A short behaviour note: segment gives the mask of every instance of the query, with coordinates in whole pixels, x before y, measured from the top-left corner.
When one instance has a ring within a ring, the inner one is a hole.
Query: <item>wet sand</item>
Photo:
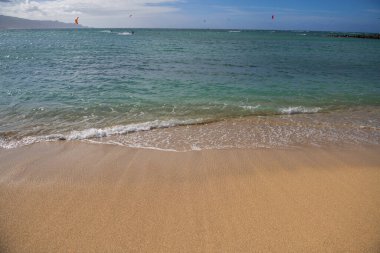
[[[0,150],[0,252],[238,252],[380,252],[380,147],[326,148],[307,148],[287,150],[275,149],[238,149],[183,152],[166,152],[154,150],[135,149],[108,145],[63,142],[59,143],[43,143],[10,150]]]

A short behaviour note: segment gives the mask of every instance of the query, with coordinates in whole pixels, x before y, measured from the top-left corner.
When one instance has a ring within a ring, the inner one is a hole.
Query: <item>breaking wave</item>
[[[196,124],[203,123],[203,119],[183,120],[172,119],[167,121],[158,120],[140,123],[124,125],[120,125],[111,127],[101,128],[92,128],[79,131],[73,131],[68,134],[54,134],[42,136],[28,136],[18,140],[2,138],[0,136],[0,148],[10,149],[41,142],[49,141],[68,140],[83,140],[108,137],[110,136],[126,134],[134,132],[151,130],[161,128],[165,128],[177,126]]]
[[[173,120],[162,121],[158,120],[141,123],[115,126],[101,129],[92,128],[80,131],[73,131],[64,138],[67,140],[80,140],[94,138],[99,138],[106,137],[119,134],[125,134],[133,132],[142,131],[146,131],[159,128],[166,128],[176,126],[193,124],[202,122],[202,119],[192,120],[177,120],[173,119]]]
[[[116,34],[124,36],[134,35],[130,32],[121,32]]]
[[[315,113],[319,112],[322,108],[318,107],[309,107],[298,106],[294,107],[284,107],[279,109],[279,112],[282,114],[292,114],[309,113]]]

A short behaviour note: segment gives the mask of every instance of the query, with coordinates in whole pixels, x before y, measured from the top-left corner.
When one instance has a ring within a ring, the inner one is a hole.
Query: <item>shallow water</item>
[[[73,140],[95,139],[113,136],[123,145],[161,147],[163,142],[167,143],[167,148],[179,147],[174,139],[180,140],[185,134],[177,134],[176,138],[156,139],[156,144],[149,145],[157,128],[163,133],[178,131],[173,126],[222,121],[245,118],[261,127],[233,134],[229,131],[225,131],[226,140],[215,144],[207,127],[201,127],[204,145],[193,134],[188,137],[180,149],[203,147],[266,145],[277,146],[274,139],[283,145],[292,145],[306,142],[315,143],[308,137],[299,142],[290,141],[296,136],[310,136],[314,125],[312,120],[300,129],[296,126],[312,116],[317,121],[328,121],[337,136],[346,136],[338,139],[367,143],[369,139],[378,143],[377,135],[380,101],[380,43],[376,40],[348,39],[327,37],[328,33],[252,31],[233,32],[226,30],[186,30],[138,29],[133,31],[125,29],[106,30],[96,29],[75,30],[24,30],[0,31],[0,147],[9,148],[41,141],[62,139]],[[359,131],[345,131],[335,126],[341,120],[343,124],[365,126],[371,120],[371,135],[364,138]],[[288,122],[296,120],[301,122],[289,126],[286,132],[276,129],[285,123],[277,115],[292,115],[284,118]],[[332,135],[320,135],[321,142],[333,139]],[[352,119],[360,115],[359,123]],[[251,140],[248,145],[244,140]]]

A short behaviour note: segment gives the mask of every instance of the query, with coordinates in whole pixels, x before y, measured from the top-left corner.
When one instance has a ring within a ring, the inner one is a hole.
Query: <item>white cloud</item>
[[[21,2],[0,2],[0,14],[30,19],[51,20],[58,20],[66,22],[72,22],[75,15],[80,15],[80,20],[84,25],[93,26],[123,26],[134,23],[134,25],[143,24],[145,19],[149,19],[160,14],[167,13],[172,13],[178,11],[178,8],[170,4],[181,2],[178,0],[115,0],[111,1],[97,0],[63,0],[41,1],[32,1],[26,0]],[[125,19],[131,15],[133,15],[131,19]]]

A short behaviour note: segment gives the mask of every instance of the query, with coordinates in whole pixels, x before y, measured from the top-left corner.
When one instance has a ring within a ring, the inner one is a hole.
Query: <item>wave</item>
[[[315,113],[319,112],[322,108],[318,107],[311,107],[295,106],[297,107],[293,107],[279,108],[279,112],[282,114],[292,114],[309,113]]]
[[[109,137],[109,136],[118,135],[141,131],[146,131],[161,128],[166,128],[170,127],[197,124],[205,122],[203,119],[183,120],[172,119],[164,121],[160,120],[151,121],[140,123],[124,125],[119,125],[111,127],[101,128],[92,128],[79,131],[73,131],[68,134],[54,134],[42,136],[31,136],[25,137],[19,140],[0,138],[0,148],[9,149],[15,148],[28,145],[35,143],[50,141],[67,140],[69,141],[74,140],[84,140],[100,138]]]
[[[238,106],[241,108],[245,110],[255,112],[256,117],[257,116],[267,116],[279,114],[293,114],[312,113],[316,113],[322,110],[322,108],[320,107],[308,107],[300,106],[282,107],[275,109],[274,108],[268,111],[269,110],[261,110],[261,105],[259,104],[257,105],[244,105]]]
[[[141,131],[147,131],[159,128],[164,128],[187,125],[199,124],[207,122],[214,122],[215,120],[210,121],[210,119],[206,120],[200,118],[196,119],[182,120],[177,119],[165,120],[157,120],[125,125],[119,125],[103,128],[90,128],[78,131],[72,131],[66,134],[62,134],[58,133],[54,134],[39,136],[29,136],[18,139],[11,137],[11,135],[0,135],[0,148],[10,149],[35,143],[44,142],[64,140],[70,141],[75,140],[85,140],[102,138],[117,135],[121,135]],[[283,107],[276,109],[277,113],[282,114],[288,114],[315,113],[319,112],[323,108],[317,107],[292,106],[294,107]],[[261,105],[242,105],[238,107],[252,112],[256,115],[267,116],[273,115],[273,113],[269,113],[265,111],[260,112]]]
[[[52,134],[54,135],[40,136],[33,136],[23,137],[22,139],[18,140],[11,139],[11,140],[0,138],[0,148],[9,149],[15,148],[32,144],[42,142],[55,141],[60,140],[64,140],[64,136],[59,134]]]
[[[234,33],[240,33],[242,31],[238,30],[231,30],[227,32]]]
[[[80,140],[94,138],[99,138],[106,137],[114,135],[123,134],[140,131],[146,131],[159,128],[166,128],[175,126],[195,124],[203,121],[202,119],[192,120],[179,120],[171,119],[173,120],[162,121],[158,120],[141,123],[124,125],[120,125],[101,129],[92,128],[80,131],[73,131],[68,135],[66,136],[65,140]]]
[[[124,36],[134,35],[130,32],[121,32],[116,34]]]
[[[262,105],[257,105],[253,106],[249,105],[245,105],[241,106],[238,106],[246,110],[254,111],[260,107]]]
[[[111,30],[103,30],[99,32],[106,33],[111,33]]]

